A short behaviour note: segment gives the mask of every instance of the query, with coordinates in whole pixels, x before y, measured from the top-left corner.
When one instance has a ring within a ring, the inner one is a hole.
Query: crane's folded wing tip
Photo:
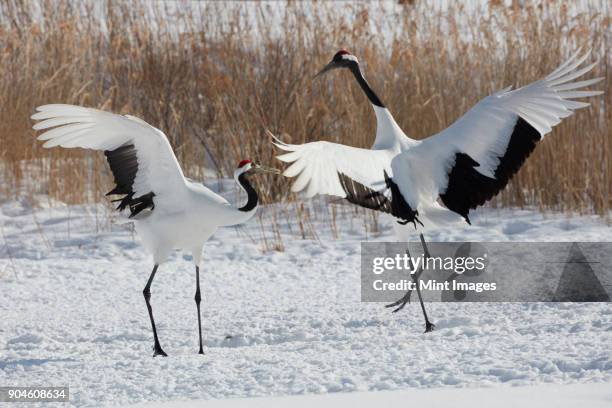
[[[265,131],[266,135],[271,138],[277,143],[281,144],[285,144],[282,140],[275,135],[268,129],[266,127]]]
[[[54,104],[47,104],[41,105],[36,108],[36,110],[40,111],[44,111],[48,110],[66,108],[77,108],[80,110],[84,110],[88,108],[83,107],[69,104],[65,104],[58,103]]]
[[[290,163],[295,161],[300,156],[296,156],[293,151],[289,151],[289,153],[282,154],[277,156],[275,156],[277,160],[279,160],[285,163]]]
[[[282,150],[288,151],[286,150],[288,150],[285,145],[281,142],[282,143],[276,142],[272,142],[273,145]]]
[[[287,171],[289,170],[286,170],[281,174],[285,177],[290,178],[297,176],[292,174],[291,174]]]
[[[582,98],[602,95],[605,92],[601,90],[595,90],[593,91],[561,91],[557,92],[557,95],[564,99]]]
[[[40,105],[36,107],[36,111],[41,112],[49,109],[55,105],[53,104],[47,104],[43,105]]]
[[[31,119],[34,120],[43,120],[54,116],[49,115],[47,111],[41,110],[38,111],[30,116]]]
[[[270,137],[275,140],[278,141],[280,141],[280,139],[279,139],[267,128],[265,128],[265,134],[269,137]]]
[[[304,190],[307,189],[312,180],[306,174],[302,173],[295,179],[295,181],[293,184],[292,188],[294,192],[299,192]]]

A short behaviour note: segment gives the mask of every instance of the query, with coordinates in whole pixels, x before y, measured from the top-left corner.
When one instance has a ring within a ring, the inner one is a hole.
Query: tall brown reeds
[[[535,206],[545,209],[594,213],[609,217],[612,182],[611,88],[610,73],[611,22],[609,1],[598,0],[567,3],[562,1],[492,1],[478,5],[421,1],[368,3],[318,2],[245,2],[53,1],[1,0],[0,9],[0,198],[41,192],[70,203],[97,201],[110,185],[110,177],[100,153],[61,149],[43,150],[36,141],[29,118],[38,104],[71,103],[137,115],[166,132],[187,175],[203,179],[203,167],[216,169],[215,177],[228,176],[239,159],[247,157],[274,164],[274,152],[263,130],[267,127],[292,143],[327,140],[369,148],[375,129],[375,119],[369,104],[348,73],[336,73],[313,83],[312,76],[343,46],[360,58],[366,75],[408,135],[417,138],[428,136],[449,125],[481,98],[505,86],[526,84],[547,74],[579,47],[592,48],[594,57],[601,60],[592,75],[607,77],[597,88],[607,91],[604,96],[592,99],[592,105],[557,126],[493,205],[504,206]],[[267,202],[292,199],[286,179],[269,177],[260,184]]]

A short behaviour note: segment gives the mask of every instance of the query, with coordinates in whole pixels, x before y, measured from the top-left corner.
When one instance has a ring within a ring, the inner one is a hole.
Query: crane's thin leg
[[[431,332],[435,329],[435,325],[428,320],[428,317],[425,309],[423,300],[422,299],[420,288],[417,278],[415,280],[420,303],[425,320],[425,333]]]
[[[431,256],[431,255],[427,247],[424,237],[422,233],[419,234],[419,235],[424,252],[425,259],[426,258],[430,258]]]
[[[145,287],[143,293],[146,303],[150,319],[153,332],[154,340],[154,357],[158,355],[167,356],[167,355],[162,349],[159,342],[154,319],[152,309],[150,302],[151,295],[150,288],[154,278],[159,265],[155,264],[151,274]]]
[[[203,349],[201,322],[200,304],[201,300],[200,286],[199,271],[199,266],[196,266],[196,287],[195,300],[197,308],[198,319],[199,341],[199,354],[204,354]]]
[[[392,308],[398,306],[391,312],[395,313],[398,312],[404,308],[406,304],[410,302],[412,291],[410,288],[403,297],[396,301],[390,304],[385,305],[386,308]],[[411,275],[412,279],[416,281],[419,279],[424,270],[421,265],[418,271]],[[431,257],[427,248],[424,244],[424,239],[422,234],[420,234],[421,239],[424,249],[424,254],[425,258]],[[407,248],[406,252],[410,258],[410,254]],[[411,258],[410,259],[412,269],[414,269]]]
[[[425,333],[429,332],[434,331],[435,325],[430,322],[426,313],[420,289],[419,280],[420,276],[424,271],[422,265],[417,272],[412,275],[412,279],[416,284],[417,292],[425,320]],[[385,306],[388,307],[392,307],[399,306],[393,310],[393,313],[397,312],[403,309],[410,300],[412,292],[413,291],[409,290],[402,298],[395,302]],[[425,241],[423,234],[420,234],[420,239],[423,247],[425,260],[431,256],[427,247]],[[410,258],[409,250],[407,248],[406,252]]]
[[[398,306],[391,312],[394,313],[398,312],[404,308],[406,304],[410,302],[412,291],[411,289],[408,289],[405,295],[401,298],[394,302],[390,304],[385,305],[386,308],[390,308]],[[420,269],[416,273],[412,275],[413,279],[416,277],[418,279],[423,271],[424,270]]]
[[[424,303],[422,299],[418,277],[414,278],[416,279],[417,292],[422,310],[425,320],[425,333],[433,331],[435,329],[435,325],[430,322],[427,315],[425,308]],[[430,254],[425,242],[422,232],[420,235],[420,239],[423,247],[425,259],[430,258]]]

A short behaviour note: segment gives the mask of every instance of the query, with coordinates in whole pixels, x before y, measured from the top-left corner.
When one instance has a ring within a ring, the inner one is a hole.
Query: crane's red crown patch
[[[246,159],[241,161],[240,162],[238,166],[238,168],[242,168],[245,165],[252,162],[250,161],[252,160]]]

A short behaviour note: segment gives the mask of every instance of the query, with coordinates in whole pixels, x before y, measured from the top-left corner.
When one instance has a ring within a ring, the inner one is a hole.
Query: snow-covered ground
[[[411,405],[430,400],[441,406],[471,395],[479,401],[516,396],[523,406],[543,406],[534,395],[589,396],[597,402],[576,401],[577,407],[609,404],[612,375],[612,305],[608,303],[577,304],[557,303],[462,304],[430,303],[427,308],[438,330],[424,335],[418,304],[408,305],[403,312],[392,314],[380,304],[360,302],[360,242],[365,236],[361,220],[336,219],[339,238],[335,239],[327,222],[313,220],[319,239],[300,239],[297,225],[283,225],[281,231],[285,252],[262,251],[260,222],[255,220],[243,227],[222,229],[205,245],[202,281],[205,356],[198,355],[194,271],[190,259],[177,252],[161,267],[152,288],[152,302],[162,345],[169,358],[152,358],[152,336],[142,292],[152,266],[151,261],[127,226],[107,227],[104,206],[30,206],[27,200],[0,202],[0,385],[70,385],[71,403],[77,406],[118,406],[146,402],[180,401],[234,398],[233,404],[277,401],[277,406],[322,404],[326,400],[329,406],[358,405],[357,401],[395,399]],[[428,236],[429,240],[612,241],[612,229],[599,217],[543,215],[533,211],[487,209],[473,216],[474,227],[457,230],[442,230]],[[238,398],[353,392],[366,392],[350,396],[300,397],[293,400],[242,400]],[[393,241],[390,225],[384,224],[380,234],[367,233],[370,240]],[[421,389],[441,388],[471,388],[462,393],[450,389],[440,394]],[[268,209],[262,208],[264,231]],[[512,386],[531,386],[522,391]]]

